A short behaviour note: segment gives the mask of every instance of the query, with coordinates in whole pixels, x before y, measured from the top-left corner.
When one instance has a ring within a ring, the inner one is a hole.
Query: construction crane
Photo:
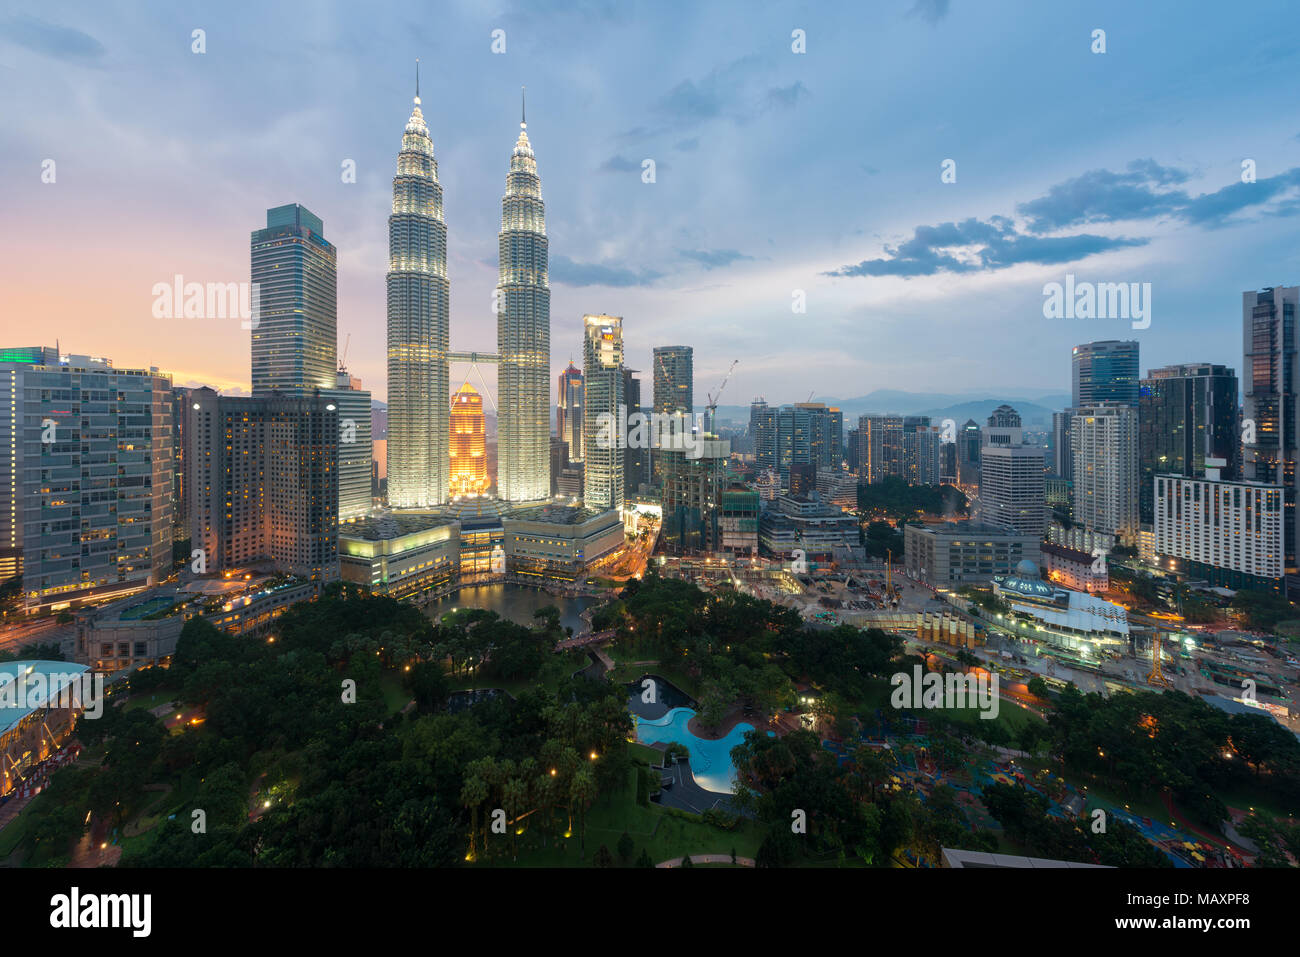
[[[346,372],[346,358],[350,344],[351,333],[348,333],[345,342],[345,346],[341,356],[338,362],[338,372],[342,373]]]
[[[716,411],[719,399],[739,360],[733,360],[727,372],[718,388],[716,395],[712,393],[706,393],[708,396],[708,402],[707,407],[709,418],[709,430],[713,431],[715,424]]]

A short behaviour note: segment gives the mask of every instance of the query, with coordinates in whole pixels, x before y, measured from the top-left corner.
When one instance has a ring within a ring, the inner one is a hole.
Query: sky
[[[492,351],[501,196],[526,84],[529,136],[537,155],[549,230],[553,373],[580,357],[583,313],[623,315],[628,365],[649,374],[654,345],[694,345],[696,402],[702,405],[737,359],[722,404],[856,397],[880,389],[996,395],[1000,387],[1068,393],[1070,346],[1095,339],[1138,338],[1143,370],[1175,362],[1220,362],[1241,370],[1241,292],[1300,281],[1300,126],[1293,3],[946,0],[787,3],[572,0],[337,3],[98,3],[0,5],[0,345],[60,344],[65,352],[110,356],[118,367],[158,366],[181,384],[248,390],[250,334],[234,320],[154,319],[152,287],[179,274],[194,282],[249,281],[249,237],[270,207],[298,201],[320,216],[339,257],[339,350],[376,399],[385,398],[385,277],[392,177],[420,57],[422,107],[436,148],[448,227],[452,349]],[[1076,281],[1150,284],[1150,327],[1134,331],[1127,319],[1046,318],[1044,284]],[[469,370],[453,368],[453,390]]]

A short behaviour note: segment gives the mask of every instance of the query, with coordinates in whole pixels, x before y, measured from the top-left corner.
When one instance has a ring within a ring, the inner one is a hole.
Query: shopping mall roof
[[[44,707],[64,689],[90,670],[87,666],[63,661],[35,660],[0,662],[0,735],[14,728],[30,713]]]

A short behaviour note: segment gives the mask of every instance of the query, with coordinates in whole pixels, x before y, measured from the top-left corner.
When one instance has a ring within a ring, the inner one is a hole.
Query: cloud
[[[770,108],[793,108],[799,100],[811,94],[800,80],[786,87],[775,87],[768,90],[765,101],[766,105]]]
[[[712,71],[698,80],[687,78],[676,85],[656,103],[656,111],[665,117],[672,127],[684,129],[712,120],[725,117],[744,121],[752,111],[746,101],[752,102],[755,80],[768,69],[767,62],[759,55],[748,55]]]
[[[911,238],[895,246],[885,246],[885,256],[843,266],[825,274],[832,276],[928,276],[943,272],[956,273],[996,270],[1024,263],[1044,265],[1072,262],[1101,252],[1146,245],[1148,238],[1107,237],[1088,233],[1044,235],[1090,224],[1109,224],[1171,217],[1188,225],[1211,229],[1230,224],[1233,214],[1272,203],[1260,215],[1279,217],[1300,214],[1300,166],[1254,183],[1234,183],[1195,197],[1178,187],[1190,178],[1189,172],[1147,159],[1130,162],[1124,171],[1092,170],[1051,187],[1043,197],[1016,205],[1019,222],[1003,215],[916,227]]]
[[[684,258],[691,260],[701,265],[707,270],[724,267],[738,261],[751,261],[755,258],[735,250],[725,249],[723,250],[680,250],[679,254]]]
[[[697,150],[699,145],[699,137],[691,137],[678,141],[674,146],[675,149],[682,152],[691,152]]]
[[[1111,238],[1087,234],[1059,237],[1043,237],[1021,234],[1006,217],[993,217],[987,221],[971,218],[964,221],[917,227],[911,239],[899,245],[885,247],[886,257],[863,261],[831,271],[826,275],[846,277],[881,276],[913,277],[934,275],[941,272],[962,273],[1001,269],[1022,263],[1053,264],[1072,261],[1100,252],[1146,244],[1144,239]]]
[[[603,162],[598,169],[602,172],[623,173],[641,170],[641,164],[625,158],[621,155],[615,155]]]
[[[907,15],[911,17],[918,16],[932,25],[936,24],[949,14],[950,0],[915,0]]]
[[[650,269],[636,270],[620,266],[601,263],[580,263],[561,255],[551,256],[549,278],[558,283],[577,287],[592,286],[627,287],[650,285],[664,274]]]
[[[5,33],[17,44],[35,52],[56,58],[85,61],[97,61],[104,55],[105,49],[99,41],[90,35],[76,29],[57,25],[29,16],[10,18],[6,25]]]

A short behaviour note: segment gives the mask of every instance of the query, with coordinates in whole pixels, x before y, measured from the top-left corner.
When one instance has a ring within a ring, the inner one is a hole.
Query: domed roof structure
[[[1023,579],[1034,580],[1041,578],[1040,570],[1038,564],[1030,559],[1024,559],[1018,563],[1015,569],[1015,577]]]

